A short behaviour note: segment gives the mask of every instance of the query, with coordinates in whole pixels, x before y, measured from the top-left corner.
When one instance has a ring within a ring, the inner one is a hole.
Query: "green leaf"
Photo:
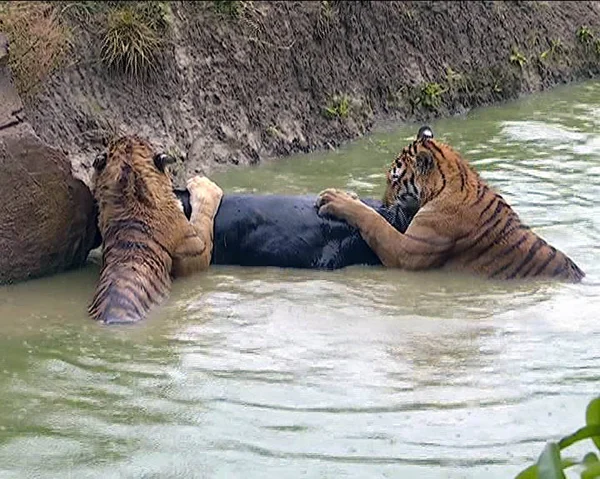
[[[532,465],[527,468],[519,473],[515,478],[516,479],[537,479],[538,477],[538,469],[537,465]]]
[[[596,441],[600,442],[600,424],[592,424],[581,428],[574,433],[568,436],[563,437],[558,444],[560,450],[564,449],[570,446],[575,443],[585,439],[592,439],[596,444]]]
[[[539,479],[567,479],[563,472],[559,446],[554,442],[548,442],[537,462],[538,468],[538,475]]]
[[[586,424],[589,426],[596,425],[600,425],[600,397],[598,397],[589,402],[586,411]],[[600,434],[596,435],[598,436],[591,438],[599,451],[600,449]]]
[[[587,466],[585,470],[581,472],[581,479],[593,479],[600,478],[600,462],[593,462]]]
[[[538,464],[533,464],[535,465],[530,466],[518,474],[514,479],[537,479],[541,476],[538,475]],[[579,462],[573,458],[566,458],[561,460],[561,466],[563,470],[568,468],[579,464]]]
[[[591,465],[591,464],[599,462],[598,456],[593,452],[588,452],[584,457],[582,463],[585,465]]]

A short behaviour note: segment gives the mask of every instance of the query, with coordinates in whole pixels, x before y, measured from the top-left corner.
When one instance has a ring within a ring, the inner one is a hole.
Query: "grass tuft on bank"
[[[60,21],[60,12],[54,4],[42,2],[13,1],[0,3],[0,31],[4,32],[9,38],[10,63],[17,89],[24,98],[35,94],[47,78],[58,69],[65,65],[71,48],[71,32],[68,26]]]

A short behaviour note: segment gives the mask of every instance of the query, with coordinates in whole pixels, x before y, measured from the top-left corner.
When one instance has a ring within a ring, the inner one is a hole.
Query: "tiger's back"
[[[136,136],[124,136],[111,144],[107,153],[100,154],[94,163],[93,192],[99,207],[98,225],[103,239],[103,264],[96,290],[89,311],[92,318],[108,324],[136,322],[144,318],[168,296],[173,277],[190,274],[208,267],[212,245],[213,220],[222,192],[215,184],[216,190],[208,190],[211,183],[208,179],[196,177],[187,182],[194,211],[188,222],[172,189],[172,184],[166,166],[171,160],[166,154],[155,153],[149,142]]]
[[[552,246],[522,222],[518,215],[503,198],[492,190],[478,177],[476,196],[466,205],[472,212],[476,222],[470,232],[463,237],[457,238],[454,257],[449,262],[449,266],[461,270],[472,271],[496,279],[512,279],[532,277],[547,277],[576,282],[581,280],[586,274],[565,254]]]

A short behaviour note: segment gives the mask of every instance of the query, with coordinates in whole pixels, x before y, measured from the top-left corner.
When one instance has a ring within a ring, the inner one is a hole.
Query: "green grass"
[[[436,110],[440,105],[442,96],[447,90],[438,83],[426,83],[421,89],[418,99],[418,103],[431,110]]]
[[[164,2],[127,2],[108,11],[101,47],[101,60],[108,67],[122,72],[138,79],[151,75],[156,72],[158,59],[160,53],[165,44],[165,40],[169,26],[169,6]]]
[[[513,47],[512,52],[509,59],[511,63],[517,65],[521,68],[527,63],[527,58],[521,53],[520,53],[516,47]]]
[[[18,92],[25,98],[33,95],[39,90],[44,81],[48,77],[67,62],[71,48],[71,32],[67,25],[60,21],[60,13],[54,4],[41,2],[12,1],[0,3],[0,30],[7,34],[10,44],[10,65]]]
[[[593,40],[594,36],[590,28],[586,27],[587,26],[582,26],[577,30],[576,35],[579,41],[584,44],[588,44]]]
[[[540,54],[540,59],[543,60],[549,59],[558,56],[563,50],[562,42],[559,39],[553,40],[552,39],[550,48]]]
[[[331,29],[331,25],[334,18],[334,11],[331,0],[330,2],[325,0],[320,2],[319,10],[317,15],[316,28],[316,35],[318,39],[324,39],[329,33]]]
[[[334,95],[331,99],[329,103],[324,107],[323,112],[326,117],[331,119],[336,118],[344,119],[348,117],[350,112],[351,104],[350,97],[342,94],[343,95]]]
[[[230,16],[235,17],[239,16],[244,6],[242,1],[230,0],[212,0],[212,9],[217,13]]]

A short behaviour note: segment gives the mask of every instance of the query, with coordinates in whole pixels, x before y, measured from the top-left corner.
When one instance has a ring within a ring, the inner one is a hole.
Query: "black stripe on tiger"
[[[489,187],[485,184],[483,183],[479,183],[477,187],[478,194],[476,200],[471,206],[475,206],[479,204],[483,199],[488,191],[489,191]]]
[[[539,250],[546,244],[545,241],[538,237],[530,248],[527,254],[521,263],[514,272],[509,275],[507,279],[515,279],[518,275],[527,264],[533,260]]]
[[[446,160],[447,159],[443,151],[436,145],[432,142],[428,141],[422,145],[427,149],[431,151],[433,149],[437,153],[443,158]]]
[[[539,266],[539,261],[531,263],[527,269],[523,271],[522,276],[523,277],[528,277],[534,269],[535,268]],[[549,245],[545,242],[544,247],[542,251],[546,250],[555,249]],[[554,256],[551,252],[550,255],[546,255],[549,256],[554,257],[555,253],[554,252]],[[539,253],[537,256],[539,257]]]
[[[553,247],[549,245],[550,251],[550,253],[546,259],[538,268],[532,275],[536,276],[542,273],[556,257],[557,255],[557,250]]]
[[[436,198],[445,189],[447,184],[446,177],[442,169],[440,169],[438,160],[434,156],[434,161],[439,172],[440,176],[442,180],[442,185],[432,196],[429,200],[430,201]]]
[[[528,239],[528,235],[524,234],[518,241],[514,243],[490,260],[485,266],[490,266],[499,258],[504,257],[515,251],[517,251],[521,244],[522,244]],[[503,266],[499,268],[490,274],[490,277],[496,277],[500,274],[505,271],[513,265],[514,265],[514,261],[511,260]]]
[[[460,186],[461,191],[464,191],[465,185],[466,184],[467,172],[465,167],[462,163],[458,163],[458,167],[461,181],[461,188]]]
[[[130,232],[137,232],[141,234],[148,235],[151,233],[151,230],[147,223],[143,221],[135,219],[124,219],[120,220],[111,221],[111,222],[106,231],[105,235],[108,237],[112,237],[114,233],[118,231],[123,232],[125,231]]]
[[[499,242],[503,240],[508,235],[514,231],[516,227],[509,229],[510,225],[514,222],[514,217],[509,217],[508,219],[500,231],[488,245],[483,249],[479,251],[475,251],[475,255],[465,261],[465,264],[469,264],[485,255],[493,248],[499,245]],[[469,250],[473,248],[498,227],[504,218],[499,218],[487,228],[480,232],[472,243],[465,247],[465,250]],[[490,263],[496,260],[494,258]]]
[[[504,257],[517,250],[528,238],[528,234],[523,234],[518,240],[507,247],[497,254],[492,258],[490,260],[486,265],[489,266],[499,258]]]

